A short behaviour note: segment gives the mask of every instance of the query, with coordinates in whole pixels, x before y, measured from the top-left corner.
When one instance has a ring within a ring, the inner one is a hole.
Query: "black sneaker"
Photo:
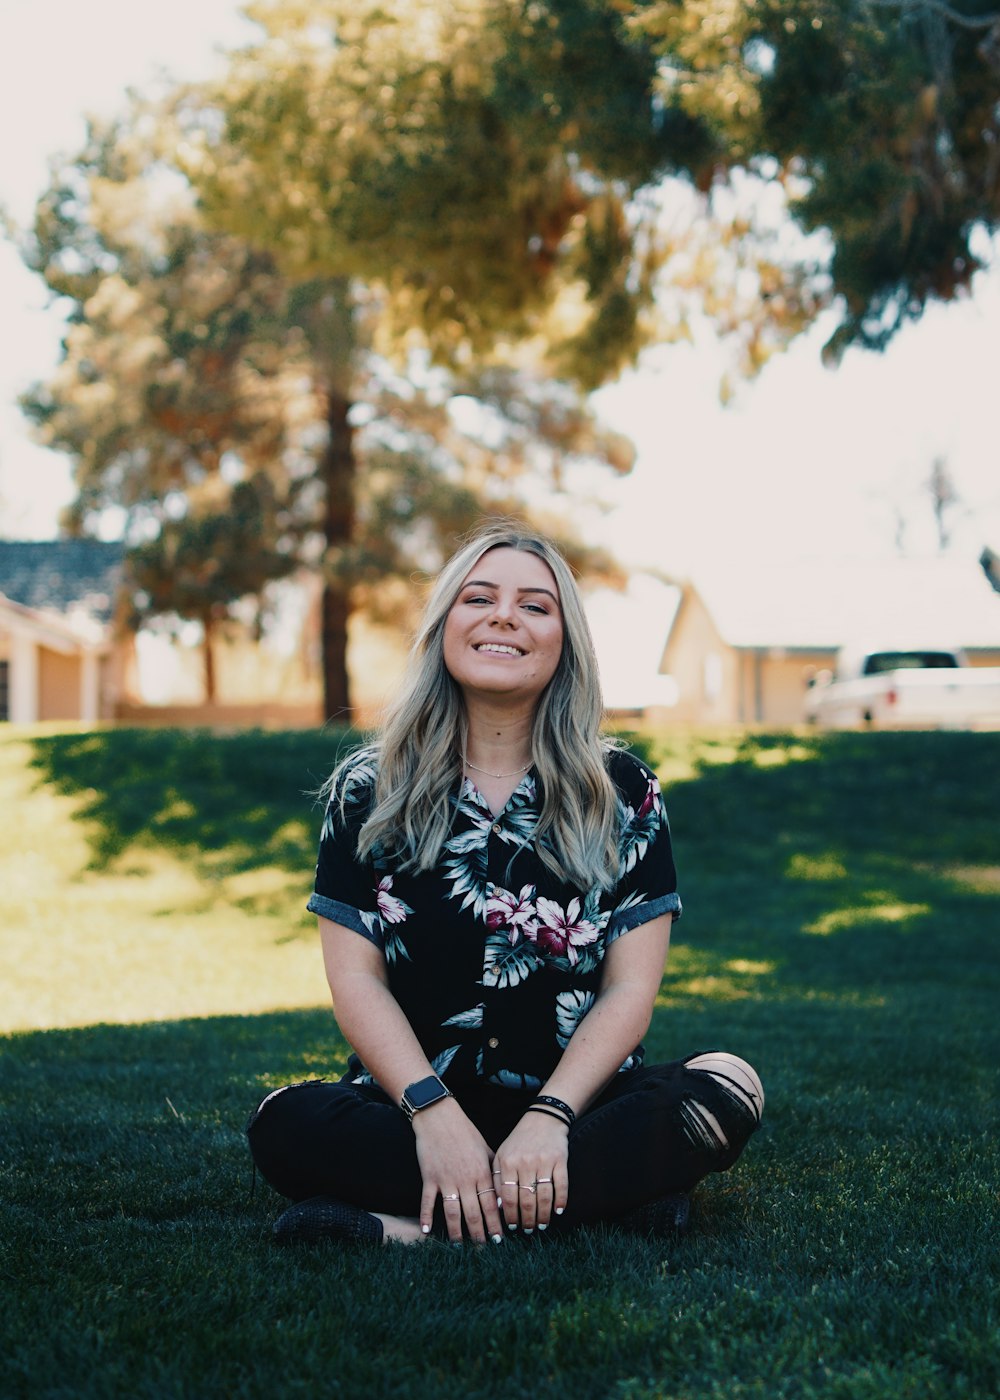
[[[350,1244],[381,1244],[383,1236],[383,1226],[381,1220],[358,1207],[323,1196],[316,1196],[295,1204],[278,1217],[272,1228],[273,1239],[279,1243],[315,1243],[325,1239]]]

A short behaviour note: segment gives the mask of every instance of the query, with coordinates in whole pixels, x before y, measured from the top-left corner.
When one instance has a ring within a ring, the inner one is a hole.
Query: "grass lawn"
[[[275,1250],[268,1229],[281,1201],[262,1183],[253,1198],[241,1124],[266,1090],[291,1079],[339,1072],[346,1053],[329,1010],[307,899],[319,818],[307,795],[331,765],[338,737],[325,733],[209,736],[150,730],[64,733],[7,729],[0,743],[4,975],[0,983],[0,1397],[56,1400],[73,1397],[314,1397],[668,1400],[752,1397],[995,1397],[1000,1391],[1000,1132],[1000,734],[669,736],[646,741],[665,782],[686,908],[647,1045],[652,1059],[718,1046],[755,1061],[769,1093],[765,1122],[735,1170],[698,1190],[691,1234],[677,1245],[635,1241],[598,1228],[565,1240],[506,1240],[501,1247]]]

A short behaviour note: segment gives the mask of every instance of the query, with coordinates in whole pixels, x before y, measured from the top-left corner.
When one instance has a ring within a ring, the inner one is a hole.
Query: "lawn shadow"
[[[40,779],[61,793],[82,799],[74,816],[87,827],[94,869],[104,869],[132,846],[166,846],[188,857],[196,855],[217,874],[232,874],[270,865],[297,874],[312,863],[319,827],[316,793],[339,758],[361,739],[348,730],[292,731],[249,731],[231,734],[171,729],[111,729],[88,733],[35,737],[31,762]]]

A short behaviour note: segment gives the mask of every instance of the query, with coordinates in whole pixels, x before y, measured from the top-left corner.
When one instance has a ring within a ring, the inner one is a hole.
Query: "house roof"
[[[702,599],[724,641],[735,648],[820,650],[837,649],[848,644],[937,646],[970,650],[1000,648],[1000,599],[977,559],[946,556],[889,560],[817,561],[754,565],[724,578],[709,574],[689,585]]]
[[[75,654],[89,650],[105,651],[109,645],[109,628],[97,619],[74,608],[67,614],[60,614],[50,609],[36,610],[9,599],[0,592],[0,633],[21,633],[50,649],[65,654]]]
[[[83,539],[65,539],[50,541],[0,541],[0,592],[14,602],[35,610],[65,613],[72,608],[81,610],[102,623],[110,622],[114,612],[116,596],[122,580],[124,549],[123,544]]]

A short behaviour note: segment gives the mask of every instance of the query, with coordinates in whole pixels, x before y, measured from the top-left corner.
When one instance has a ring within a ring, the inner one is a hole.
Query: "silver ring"
[[[526,1184],[519,1184],[519,1189],[525,1190],[531,1193],[534,1193],[536,1189],[534,1185]]]
[[[501,1184],[508,1186],[517,1186],[518,1184],[517,1180],[511,1181],[503,1180]]]
[[[457,1201],[460,1199],[460,1195],[457,1193],[453,1194],[442,1194],[442,1199],[445,1201]]]
[[[552,1178],[539,1178],[536,1180],[536,1184],[552,1184]]]
[[[495,1195],[495,1189],[492,1187],[488,1188],[484,1188],[477,1190],[477,1196],[486,1194],[491,1195]]]

